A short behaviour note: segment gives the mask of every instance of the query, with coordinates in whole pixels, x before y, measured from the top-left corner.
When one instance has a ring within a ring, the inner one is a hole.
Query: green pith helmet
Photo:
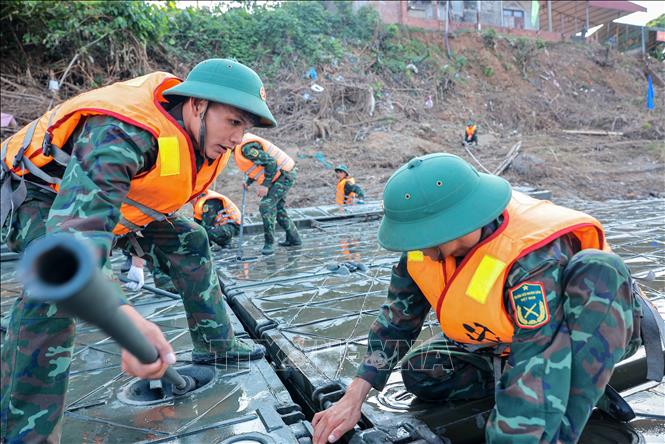
[[[347,176],[350,175],[349,171],[346,165],[344,164],[340,164],[334,169],[336,173],[338,170],[347,174]]]
[[[164,96],[174,95],[204,99],[232,106],[255,115],[260,119],[259,127],[275,127],[277,123],[266,104],[266,93],[262,82],[258,75],[250,68],[234,60],[228,59],[208,59],[195,66],[188,75],[185,81],[163,92]]]
[[[413,159],[398,169],[390,178],[386,184],[383,197],[384,214],[378,233],[378,240],[382,247],[394,251],[411,251],[432,247],[454,240],[482,227],[498,217],[506,207],[511,197],[512,190],[510,184],[500,177],[477,172],[472,166],[460,158],[451,154],[435,153]]]
[[[467,126],[470,126],[474,125],[474,121],[472,120],[468,120],[467,122]]]

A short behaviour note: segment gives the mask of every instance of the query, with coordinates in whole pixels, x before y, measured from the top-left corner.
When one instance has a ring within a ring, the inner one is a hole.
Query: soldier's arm
[[[561,307],[562,301],[561,275],[570,258],[579,250],[579,242],[571,236],[564,236],[522,258],[511,268],[506,284],[506,306],[515,319],[511,301],[510,290],[525,284],[541,284],[547,300],[546,322],[537,328],[521,328],[517,322],[507,366],[501,377],[501,390],[497,392],[496,409],[492,414],[487,428],[490,440],[500,442],[508,442],[524,431],[513,427],[512,419],[525,415],[529,417],[533,411],[557,411],[564,405],[568,396],[568,389],[561,381],[570,381],[570,366],[564,363],[572,352],[569,341],[553,340],[559,331],[566,328]],[[541,314],[546,307],[540,307],[532,300],[518,308],[524,315],[528,309]],[[529,432],[538,437],[540,432],[544,432],[545,424],[534,425]],[[544,387],[549,387],[549,392],[544,392]]]
[[[264,180],[263,185],[268,186],[271,184],[274,177],[278,171],[278,166],[276,161],[268,153],[264,151],[258,143],[254,142],[250,142],[242,146],[242,151],[245,157],[253,162],[257,165],[264,167]]]
[[[382,390],[386,383],[391,371],[397,363],[407,352],[419,334],[431,308],[429,303],[408,273],[406,266],[406,254],[404,254],[397,265],[393,269],[386,303],[382,305],[380,313],[371,326],[368,338],[368,348],[365,356],[357,371],[357,376],[365,380],[378,390]]]
[[[219,233],[224,230],[224,225],[218,225],[216,219],[219,213],[225,209],[219,200],[208,200],[204,206],[204,210],[202,218],[202,223],[208,234],[208,237],[215,242],[219,237]]]
[[[349,195],[351,193],[355,193],[358,199],[364,199],[364,192],[360,186],[356,184],[349,184],[348,181],[345,185],[345,190],[344,188],[345,195]]]
[[[104,265],[112,247],[114,236],[112,232],[120,217],[120,208],[122,200],[128,192],[131,178],[153,166],[157,152],[155,140],[148,132],[109,117],[95,116],[87,119],[82,123],[70,140],[72,147],[72,158],[63,175],[60,190],[52,205],[46,224],[47,233],[62,231],[78,233],[92,242],[99,252],[100,265]]]

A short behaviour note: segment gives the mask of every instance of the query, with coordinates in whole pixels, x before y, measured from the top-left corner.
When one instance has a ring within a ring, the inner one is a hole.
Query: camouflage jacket
[[[237,223],[232,220],[225,222],[220,222],[219,213],[223,211],[225,207],[221,201],[217,199],[209,199],[203,206],[202,220],[202,224],[206,229],[211,228],[218,226],[227,224],[228,223],[238,225]]]
[[[151,169],[155,164],[158,151],[157,141],[149,132],[111,117],[103,116],[93,116],[86,119],[80,124],[70,138],[65,149],[71,148],[72,158],[62,175],[60,190],[52,205],[46,225],[47,232],[65,231],[78,232],[91,241],[100,250],[100,261],[103,266],[110,253],[114,239],[112,231],[119,219],[121,202],[128,192],[132,178]],[[172,113],[180,125],[184,125],[178,110],[174,109]],[[199,169],[205,160],[196,152],[196,164]],[[33,185],[29,190],[29,194],[45,193]]]
[[[371,384],[378,390],[382,390],[393,368],[407,352],[418,336],[429,314],[431,306],[407,271],[407,257],[405,252],[393,269],[386,303],[382,305],[376,320],[371,325],[368,337],[368,349],[357,371],[357,375]],[[580,248],[577,240],[569,236],[563,236],[521,258],[510,269],[503,292],[506,298],[509,289],[524,281],[542,282],[546,295],[560,291],[560,275],[567,262]],[[497,229],[501,222],[500,218],[482,228],[481,239],[485,239]],[[387,357],[388,361],[378,366],[375,358],[378,352]],[[530,334],[534,330],[516,329],[515,337]],[[510,309],[511,303],[504,304]],[[457,258],[459,264],[463,258]]]
[[[355,193],[357,199],[363,200],[365,197],[363,189],[358,185],[356,184],[352,184],[347,181],[345,184],[344,189],[344,195],[348,197],[351,193]]]
[[[270,186],[274,177],[278,171],[278,165],[275,159],[268,154],[261,146],[261,145],[255,142],[251,142],[242,146],[241,149],[244,156],[255,164],[264,168],[264,180],[263,182],[264,186]],[[253,180],[248,178],[246,183],[251,184]]]

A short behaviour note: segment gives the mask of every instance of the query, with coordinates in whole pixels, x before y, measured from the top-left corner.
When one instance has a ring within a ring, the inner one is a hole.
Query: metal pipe
[[[499,10],[500,16],[500,26],[503,27],[504,27],[504,23],[503,6],[503,0],[500,0],[500,12]]]
[[[586,41],[587,34],[589,29],[589,0],[585,0],[585,24],[584,28],[583,37]]]
[[[144,364],[155,363],[159,358],[158,351],[142,334],[126,314],[119,309],[118,298],[119,289],[103,275],[96,265],[97,261],[91,248],[72,234],[58,233],[33,242],[26,251],[18,266],[19,275],[25,284],[25,294],[27,298],[37,302],[53,303],[68,313],[96,325]],[[172,367],[168,367],[163,378],[179,389],[187,387],[189,383]]]
[[[179,300],[182,298],[177,294],[173,293],[148,285],[143,285],[142,289],[149,291],[157,295],[164,296],[171,299],[175,300]],[[121,282],[128,283],[134,283],[135,281],[129,279],[123,276],[119,275],[118,278]]]
[[[551,0],[547,0],[548,16],[548,31],[551,32],[552,32],[552,15],[551,4]]]

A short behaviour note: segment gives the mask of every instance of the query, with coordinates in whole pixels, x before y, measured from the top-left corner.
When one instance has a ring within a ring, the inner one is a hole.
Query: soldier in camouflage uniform
[[[233,202],[224,195],[205,197],[210,192],[205,192],[194,203],[194,221],[204,227],[211,243],[214,242],[223,248],[229,247],[232,239],[239,231],[240,215],[239,211]],[[135,256],[130,257],[130,266],[121,271],[128,271],[127,278],[134,282],[129,282],[125,285],[133,291],[137,291],[144,286],[144,268],[146,260],[153,277],[154,281],[157,288],[173,293],[178,293],[169,275],[169,269],[162,269],[158,258],[148,253],[144,257],[145,261]],[[230,208],[225,208],[226,204]]]
[[[217,199],[209,199],[204,204],[200,222],[195,217],[195,221],[204,227],[211,241],[226,249],[230,244],[233,237],[239,234],[239,223],[233,220],[225,220],[225,218],[220,216],[224,214],[225,210],[223,203]]]
[[[257,185],[257,196],[262,197],[259,207],[264,229],[264,246],[261,254],[268,255],[274,254],[275,222],[286,231],[286,239],[279,242],[279,246],[297,246],[302,244],[298,230],[286,211],[285,203],[288,192],[295,182],[296,178],[296,168],[289,170],[281,169],[276,159],[257,142],[251,141],[234,148],[241,151],[235,155],[236,161],[240,167],[238,160],[239,155],[252,162],[254,166],[262,168],[262,177]],[[246,188],[256,180],[249,176],[244,184]],[[274,176],[279,173],[279,177],[273,182]]]
[[[26,179],[27,197],[13,213],[3,230],[12,251],[21,252],[34,240],[48,233],[67,231],[78,233],[96,246],[103,271],[111,275],[108,258],[115,239],[113,231],[121,217],[121,204],[135,178],[151,172],[158,156],[158,140],[150,132],[106,114],[84,117],[61,149],[72,154],[65,168],[51,162],[42,169],[54,177],[62,177],[57,194],[41,184],[33,184],[29,175]],[[19,296],[13,308],[11,321],[2,350],[2,377],[1,430],[3,442],[58,442],[75,336],[75,320],[52,305],[30,302]],[[218,353],[222,359],[243,360],[261,358],[264,351],[263,347],[235,339],[224,305],[219,283],[210,254],[209,241],[204,229],[190,219],[176,214],[148,223],[130,245],[129,235],[117,239],[117,246],[130,250],[134,255],[148,255],[160,268],[173,271],[173,281],[183,300],[193,344],[192,360],[204,363],[214,362]],[[162,93],[172,101],[163,106],[172,122],[182,128],[191,144],[197,172],[206,163],[210,164],[241,141],[244,130],[253,125],[274,126],[275,122],[264,101],[265,94],[260,80],[254,72],[233,60],[211,59],[196,66],[185,81]],[[160,352],[161,360],[154,364],[144,365],[123,350],[123,369],[133,375],[149,379],[159,379],[169,364],[175,363],[175,354],[157,326],[145,320],[129,305],[121,305],[122,309]],[[10,173],[3,158],[3,188]],[[225,91],[221,96],[213,94],[218,86]],[[197,90],[197,80],[208,86]],[[160,140],[159,155],[163,165],[162,149]],[[250,104],[250,95],[256,96]]]
[[[534,215],[543,204],[553,212],[541,217],[555,225],[559,211],[576,220],[585,220],[594,234],[603,228],[589,216],[518,194],[501,178],[476,172],[470,165],[453,155],[435,154],[411,160],[390,178],[384,190],[385,213],[379,232],[379,242],[387,249],[405,252],[393,270],[387,300],[369,332],[368,350],[343,398],[327,410],[314,416],[314,444],[336,441],[360,419],[360,407],[371,387],[382,391],[394,366],[403,358],[401,370],[406,389],[426,401],[470,400],[495,395],[496,403],[485,429],[488,443],[576,443],[595,405],[601,399],[615,365],[639,348],[641,307],[627,267],[617,255],[583,246],[592,241],[570,228],[531,244],[504,272],[500,266],[494,278],[506,277],[480,299],[478,289],[487,284],[498,259],[486,256],[481,261],[476,252],[487,252],[493,244],[505,249],[504,238],[520,228],[520,213],[513,209],[529,207]],[[507,324],[490,327],[475,321],[458,325],[457,318],[474,320],[488,300],[499,308],[489,307],[488,312],[505,310]],[[444,332],[417,346],[413,346],[432,307],[436,310]],[[472,284],[455,282],[468,271]],[[608,249],[601,234],[596,240],[599,248]],[[435,270],[425,280],[418,270]],[[445,311],[459,300],[458,312]],[[509,336],[497,336],[502,328]],[[442,286],[431,285],[438,278]]]

